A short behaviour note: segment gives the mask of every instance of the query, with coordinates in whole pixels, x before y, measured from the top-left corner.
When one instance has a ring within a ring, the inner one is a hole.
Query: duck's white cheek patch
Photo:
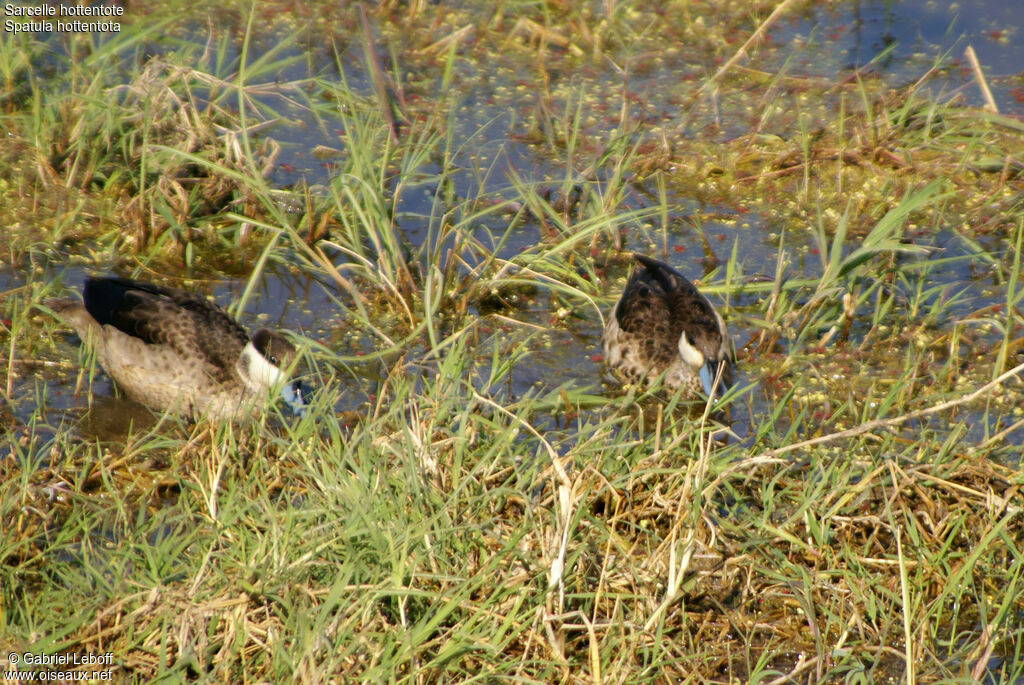
[[[279,368],[272,364],[255,349],[250,342],[243,351],[248,379],[253,386],[259,388],[270,388],[282,379],[283,373]]]
[[[679,353],[684,362],[692,368],[699,368],[703,366],[705,362],[705,357],[700,351],[690,344],[688,340],[685,332],[680,335],[678,347]]]

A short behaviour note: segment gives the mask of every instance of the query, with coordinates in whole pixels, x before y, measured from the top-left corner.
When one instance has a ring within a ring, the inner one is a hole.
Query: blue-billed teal
[[[606,363],[628,381],[649,385],[663,374],[663,385],[670,390],[682,389],[688,396],[697,397],[701,389],[708,398],[719,394],[732,383],[732,363],[731,344],[724,322],[706,297],[681,274],[665,263],[637,254],[636,264],[621,297],[608,317],[603,333],[603,348]]]
[[[279,388],[281,396],[295,413],[302,413],[303,399],[299,383],[286,377],[296,355],[296,350],[283,335],[263,328],[251,335],[221,308],[198,294],[117,277],[87,278],[81,302],[75,299],[49,299],[45,304],[76,331],[83,341],[94,347],[97,361],[118,386],[130,397],[157,411],[170,411],[195,418],[206,416],[215,419],[242,419],[254,415],[271,388]]]

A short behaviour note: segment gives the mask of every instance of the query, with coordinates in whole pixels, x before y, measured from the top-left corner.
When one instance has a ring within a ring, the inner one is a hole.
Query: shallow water
[[[548,294],[542,290],[520,299],[518,308],[481,318],[481,334],[488,344],[480,346],[480,372],[489,368],[493,344],[525,345],[530,352],[514,365],[506,382],[490,390],[495,399],[507,401],[546,394],[564,385],[594,394],[616,392],[602,380],[604,370],[601,360],[601,316],[590,307],[578,307],[568,319],[556,320]],[[71,331],[58,338],[57,353],[70,362],[44,354],[46,365],[27,364],[16,380],[12,411],[18,423],[27,423],[35,410],[39,384],[46,384],[46,422],[58,426],[62,417],[86,417],[79,430],[104,440],[126,430],[130,418],[136,431],[145,425],[145,409],[126,400],[114,400],[115,390],[101,372],[92,387],[97,399],[90,398],[83,386],[78,386],[79,339]],[[344,316],[331,301],[331,285],[288,269],[269,270],[238,319],[251,330],[263,326],[297,331],[348,358],[373,349],[373,341],[360,332],[350,330]],[[937,298],[954,299],[943,319],[935,324],[941,329],[951,329],[958,318],[999,301],[985,287],[985,277],[973,273],[973,248],[950,229],[934,235],[922,236],[935,249],[931,257],[960,258],[941,270],[922,275],[923,291],[940,286],[920,304],[924,310]],[[380,368],[378,364],[354,365],[337,370],[338,410],[356,410],[371,398]],[[745,311],[754,311],[761,294],[733,295],[726,310],[720,298],[711,297],[724,312],[735,347],[740,350],[752,333],[744,324]],[[768,414],[772,401],[759,386],[732,413],[732,429],[741,439],[752,434],[750,422]],[[669,260],[686,274],[702,274],[702,255],[687,248],[689,235],[668,235]],[[769,275],[775,267],[776,253],[767,239],[760,250],[747,250],[742,261],[746,275]],[[986,423],[981,410],[969,410],[960,416],[970,427],[968,438],[976,440],[1005,426],[1007,418],[990,417]],[[724,249],[745,238],[755,217],[746,216],[742,222],[706,224],[704,229],[717,231]],[[240,281],[221,281],[203,288],[225,307],[241,296],[245,284]],[[870,350],[863,359],[847,353],[841,361],[822,359],[822,374],[839,373],[850,366],[872,369]],[[739,386],[759,385],[758,361],[741,356],[736,380]],[[60,276],[69,290],[78,291],[86,272],[81,267],[68,267]],[[611,296],[620,290],[627,272],[623,266],[606,273],[606,285]],[[792,265],[791,276],[821,274],[817,258]],[[855,343],[870,328],[867,320],[855,320],[850,337]],[[536,416],[537,428],[555,428],[560,424],[557,417]],[[1000,337],[996,331],[978,335],[975,344],[993,345]],[[11,289],[20,279],[9,271],[2,286]],[[1024,442],[1024,429],[1007,436],[1007,440]],[[415,347],[408,350],[412,360],[426,351]],[[883,370],[887,363],[880,359],[876,366]],[[60,365],[63,371],[54,374],[54,365]],[[810,382],[811,398],[817,386]],[[607,315],[611,300],[601,313]]]

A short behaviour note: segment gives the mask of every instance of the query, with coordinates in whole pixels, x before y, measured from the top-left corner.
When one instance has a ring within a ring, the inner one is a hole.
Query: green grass
[[[435,5],[368,7],[369,33],[354,9],[309,20],[346,27],[356,46],[331,45],[336,72],[351,74],[353,52],[367,71],[358,82],[323,73],[281,82],[305,33],[296,29],[278,51],[254,58],[259,16],[234,14],[248,28],[241,45],[224,38],[142,60],[147,29],[137,27],[69,58],[63,81],[38,78],[38,45],[5,40],[0,57],[8,145],[0,154],[2,247],[13,281],[2,297],[6,452],[0,466],[0,652],[114,653],[115,677],[130,681],[345,682],[1013,682],[1024,677],[1020,444],[1022,430],[1021,141],[1018,121],[853,79],[842,88],[804,82],[791,93],[789,74],[731,70],[680,83],[688,106],[677,121],[652,123],[632,110],[621,83],[562,82],[556,72],[677,43],[683,36],[655,15],[612,2],[606,20],[587,11],[509,2],[484,15],[455,9],[445,20],[474,30],[439,40]],[[294,421],[271,414],[248,426],[192,424],[170,417],[105,441],[61,407],[72,387],[87,397],[97,369],[81,370],[59,325],[34,307],[62,289],[48,274],[52,264],[194,285],[234,274],[245,277],[238,312],[274,272],[310,275],[343,325],[320,340],[297,335],[321,388],[307,417]],[[600,380],[598,332],[626,277],[629,250],[664,256],[683,243],[701,247],[707,268],[701,285],[716,300],[737,343],[741,381],[722,403],[729,419],[656,391],[613,387]],[[466,153],[491,139],[493,122],[462,118],[466,93],[482,84],[472,67],[502,49],[498,80],[519,68],[531,103],[511,127],[559,172],[541,184],[502,157]],[[338,141],[321,181],[273,188],[274,129],[292,108]],[[698,54],[730,54],[758,23],[738,2],[690,40]],[[726,116],[766,88],[748,136],[702,136],[711,76]],[[767,223],[719,244],[712,226],[745,218],[748,209]],[[591,118],[615,102],[614,130]],[[953,236],[959,252],[939,250],[937,235]],[[751,265],[767,242],[769,273]],[[545,382],[523,383],[534,368]]]

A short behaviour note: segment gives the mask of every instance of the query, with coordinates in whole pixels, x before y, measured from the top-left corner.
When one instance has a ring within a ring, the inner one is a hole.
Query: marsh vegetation
[[[963,66],[947,55],[898,88],[867,66],[827,79],[801,74],[783,56],[800,48],[770,37],[785,18],[843,2],[689,2],[519,3],[230,4],[206,16],[139,3],[121,33],[41,42],[23,33],[0,41],[0,199],[5,435],[0,467],[0,652],[114,653],[116,677],[131,681],[310,682],[955,682],[1019,682],[1024,676],[1022,508],[1024,137],[1022,118],[935,93],[929,85]],[[79,288],[83,273],[117,273],[212,294],[245,323],[291,327],[320,388],[307,415],[239,425],[145,416],[111,435],[95,430],[96,416],[130,413],[65,329],[38,305]],[[699,284],[725,318],[737,353],[737,381],[715,408],[605,379],[599,351],[603,319],[623,288],[633,250],[671,262]],[[994,84],[1012,91],[1020,75]]]

